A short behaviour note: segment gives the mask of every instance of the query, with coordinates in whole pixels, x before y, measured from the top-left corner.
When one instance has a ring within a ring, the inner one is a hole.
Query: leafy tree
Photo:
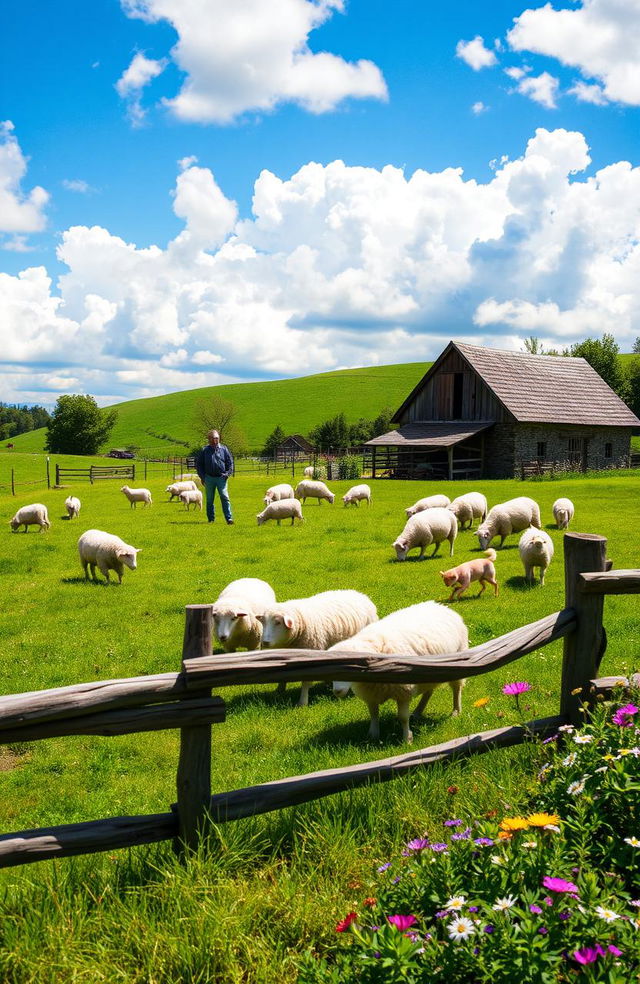
[[[211,396],[201,400],[196,404],[194,412],[194,427],[197,433],[198,449],[206,443],[206,434],[213,429],[218,431],[222,441],[235,454],[247,453],[248,447],[248,441],[245,433],[238,421],[238,412],[235,405],[214,392]]]
[[[635,354],[640,354],[640,336],[637,336],[633,345],[632,352]]]
[[[393,410],[389,407],[385,407],[372,422],[372,429],[371,438],[390,432],[393,418]]]
[[[277,425],[267,438],[261,453],[263,457],[272,457],[274,454],[277,448],[284,440],[286,436],[284,431],[280,425]]]
[[[373,435],[372,422],[361,417],[359,420],[349,426],[349,437],[348,446],[354,446],[362,444],[371,439]]]
[[[630,360],[627,369],[627,399],[626,401],[635,414],[640,418],[640,357]]]
[[[344,413],[340,413],[335,417],[325,421],[310,431],[309,438],[314,445],[320,450],[339,449],[349,446],[349,427]]]
[[[42,406],[11,405],[0,402],[0,439],[4,439],[48,425],[51,418],[48,412]]]
[[[572,345],[569,354],[573,356],[583,357],[623,400],[626,396],[626,379],[618,358],[619,348],[612,334],[605,333],[602,339],[588,339]]]
[[[117,413],[115,409],[101,411],[92,395],[62,395],[58,398],[47,431],[45,449],[53,453],[96,454],[106,442],[117,419]]]

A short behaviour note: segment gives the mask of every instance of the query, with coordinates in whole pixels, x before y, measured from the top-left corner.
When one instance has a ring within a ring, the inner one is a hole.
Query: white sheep
[[[49,521],[47,507],[39,502],[21,507],[10,521],[12,531],[16,532],[21,525],[25,526],[24,533],[28,532],[28,525],[39,525],[41,533],[50,528],[51,525]]]
[[[359,506],[359,501],[366,500],[369,506],[371,503],[371,490],[368,484],[362,484],[351,487],[343,497],[344,506],[346,506],[354,502],[356,506]]]
[[[487,515],[486,519],[478,528],[474,535],[478,536],[480,547],[485,551],[495,536],[501,536],[500,545],[501,548],[506,538],[510,533],[520,532],[532,525],[540,529],[541,523],[539,506],[532,498],[521,496],[493,506]]]
[[[420,547],[419,560],[423,558],[426,547],[435,543],[434,551],[431,556],[435,556],[442,542],[448,540],[450,544],[450,556],[453,556],[454,542],[457,535],[457,520],[455,516],[448,508],[440,507],[421,511],[408,518],[403,531],[392,545],[396,549],[397,561],[404,561],[409,551],[415,547]]]
[[[425,601],[397,611],[362,629],[358,634],[331,647],[331,652],[351,651],[393,656],[423,656],[461,652],[468,648],[468,633],[465,623],[459,615],[447,606],[431,601]],[[409,708],[412,698],[417,694],[423,695],[415,713],[421,713],[438,684],[375,683],[355,681],[351,682],[334,682],[333,689],[338,696],[345,696],[351,686],[356,695],[368,705],[370,716],[370,727],[368,735],[371,739],[379,739],[379,706],[389,700],[396,700],[398,717],[402,724],[404,741],[411,744],[413,737],[409,724]],[[457,716],[461,711],[461,693],[466,680],[458,678],[448,681],[453,693],[453,715]]]
[[[525,571],[525,578],[529,584],[533,584],[535,580],[533,570],[536,567],[540,569],[540,585],[544,584],[545,573],[554,555],[554,546],[551,537],[543,530],[530,527],[522,535],[519,541],[518,549]]]
[[[310,597],[292,600],[267,607],[263,613],[258,616],[263,626],[262,649],[284,648],[326,650],[338,642],[354,635],[366,625],[377,620],[376,607],[366,595],[354,590],[333,590],[320,593]],[[298,706],[307,706],[310,683],[302,683]],[[284,690],[284,684],[278,690]]]
[[[574,504],[569,498],[559,498],[553,503],[552,510],[558,529],[567,529],[574,516]]]
[[[142,502],[145,507],[152,504],[151,492],[145,488],[137,488],[133,489],[126,485],[121,488],[121,492],[127,497],[130,502],[130,507],[135,508],[138,502]]]
[[[295,491],[295,496],[304,503],[306,498],[316,498],[318,502],[320,506],[323,499],[328,501],[333,504],[335,497],[335,493],[331,492],[324,482],[305,479],[297,484]]]
[[[193,490],[187,490],[180,492],[179,497],[180,501],[184,503],[186,509],[189,510],[191,504],[194,504],[194,509],[199,507],[201,511],[203,507],[203,499],[202,492],[197,489]]]
[[[422,511],[433,508],[445,508],[449,506],[451,500],[446,495],[440,494],[436,494],[431,496],[420,499],[413,505],[404,510],[409,518]]]
[[[291,525],[293,526],[296,519],[304,522],[301,503],[296,499],[283,499],[268,504],[261,513],[257,514],[257,525],[259,526],[270,520],[276,519],[277,525],[281,525],[281,520],[291,518]]]
[[[178,482],[187,481],[192,481],[197,485],[203,485],[199,477],[196,473],[187,473],[174,477],[174,483]]]
[[[276,603],[276,594],[267,582],[257,578],[241,578],[233,581],[223,589],[213,605],[213,623],[215,635],[225,652],[235,652],[241,647],[251,650],[259,650],[262,634],[262,624],[256,617],[256,613],[260,613],[268,606]]]
[[[186,481],[175,482],[166,487],[166,492],[170,493],[170,497],[169,501],[172,501],[174,497],[178,498],[181,492],[191,490],[197,490],[197,486],[193,480],[184,480]]]
[[[81,506],[80,499],[74,496],[69,496],[65,501],[65,506],[70,520],[78,516]]]
[[[283,483],[270,487],[266,492],[263,500],[266,506],[271,502],[294,498],[294,489],[290,484],[284,483]]]
[[[303,477],[312,479],[314,478],[315,470],[314,466],[308,466],[304,468],[303,475],[305,476]]]
[[[113,570],[117,573],[119,583],[122,584],[122,576],[125,566],[132,570],[137,568],[137,555],[141,550],[127,544],[118,536],[98,530],[92,529],[82,534],[78,541],[78,549],[81,563],[84,569],[86,579],[89,579],[89,567],[91,571],[91,576],[96,582],[96,565],[109,583],[110,580],[109,570]]]
[[[482,493],[476,492],[468,492],[454,499],[448,507],[454,514],[458,521],[460,529],[464,529],[466,523],[469,529],[477,517],[482,523],[486,519],[487,513],[487,502],[486,498]]]

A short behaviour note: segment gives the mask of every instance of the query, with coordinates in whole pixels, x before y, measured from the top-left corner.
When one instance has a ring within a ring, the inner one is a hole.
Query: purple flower
[[[449,827],[456,827],[462,825],[462,819],[450,819],[444,821],[444,826]]]
[[[474,840],[474,843],[480,846],[486,847],[493,846],[495,841],[490,838],[486,837],[479,837]]]
[[[428,839],[424,838],[414,838],[407,843],[406,847],[412,851],[420,851],[426,849],[430,843]]]
[[[628,704],[619,708],[612,717],[612,722],[617,725],[623,727],[631,727],[633,724],[633,718],[640,710],[635,704]]]
[[[524,681],[514,682],[515,683],[505,684],[502,688],[503,694],[510,696],[517,696],[523,693],[530,691],[532,688],[530,684]]]
[[[400,880],[400,876],[397,876],[392,879],[392,884],[397,884]]]
[[[391,862],[386,862],[379,866],[377,869],[378,872],[382,872],[386,870],[391,867]]]
[[[451,835],[451,841],[457,841],[469,839],[471,835],[471,830],[468,826],[465,830]]]
[[[545,745],[552,742],[557,740],[558,736],[557,734],[547,738],[542,741],[542,744]]]
[[[565,910],[561,912],[560,912],[558,916],[558,917],[561,921],[565,921],[569,919],[571,917],[571,913],[569,910]]]
[[[447,917],[449,914],[449,910],[445,909],[444,910],[440,910],[435,913],[435,918],[440,919]]]
[[[490,935],[494,932],[495,928],[493,924],[488,924],[483,928],[483,932]]]
[[[536,904],[531,904],[529,907],[530,912],[534,913],[535,914],[541,914],[543,910],[542,911],[541,907]]]
[[[469,906],[468,909],[468,911],[474,913],[480,910],[478,906]]]
[[[431,850],[437,853],[446,852],[449,846],[445,843],[440,842],[436,842],[429,845]]]
[[[604,955],[604,951],[598,943],[595,947],[584,947],[574,952],[573,957],[579,964],[586,965],[595,962],[599,957]]]
[[[543,887],[544,887],[550,891],[558,893],[571,893],[577,895],[579,894],[579,889],[575,884],[561,878],[545,876],[542,882]]]
[[[621,956],[622,952],[619,948],[612,944],[609,944],[607,948],[608,952],[615,956]]]
[[[388,922],[396,927],[400,932],[404,932],[417,922],[416,916],[411,915],[393,915],[387,917]]]
[[[541,926],[537,931],[539,935],[545,936],[548,934],[548,930],[545,926]]]

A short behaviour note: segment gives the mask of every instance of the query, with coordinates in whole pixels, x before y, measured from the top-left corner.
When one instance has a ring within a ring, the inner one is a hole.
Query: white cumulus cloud
[[[556,99],[559,87],[559,80],[547,72],[543,72],[538,76],[526,76],[520,79],[517,87],[517,91],[549,109],[553,109],[557,107]]]
[[[178,94],[164,103],[178,119],[190,122],[226,124],[248,112],[271,111],[281,103],[293,102],[314,113],[328,112],[347,98],[387,98],[386,84],[378,67],[368,60],[349,62],[329,52],[314,53],[309,46],[309,35],[329,19],[335,11],[344,12],[344,0],[245,0],[241,3],[219,0],[121,0],[125,13],[151,23],[165,20],[177,31],[178,39],[171,52],[171,58],[186,77]],[[139,85],[133,91],[139,94],[143,86]],[[142,111],[139,98],[135,104]]]
[[[9,120],[0,123],[0,242],[4,248],[12,249],[18,252],[26,251],[27,247],[25,235],[44,230],[46,223],[46,216],[44,210],[49,200],[49,194],[40,186],[33,187],[30,192],[25,193],[21,186],[27,170],[27,161],[22,152],[15,135],[13,123]]]
[[[167,59],[156,60],[150,59],[142,52],[137,52],[128,66],[114,86],[120,97],[128,102],[128,112],[130,120],[135,127],[141,125],[146,115],[141,103],[142,90],[154,79],[162,73],[168,63]]]
[[[469,41],[460,40],[457,44],[456,49],[456,55],[464,61],[472,68],[477,71],[487,67],[491,67],[497,63],[497,59],[493,51],[485,46],[484,39],[480,36],[476,36],[473,40]]]

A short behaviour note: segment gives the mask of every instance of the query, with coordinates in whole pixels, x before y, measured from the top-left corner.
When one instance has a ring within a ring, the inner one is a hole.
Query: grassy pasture
[[[331,941],[334,921],[366,893],[368,871],[407,836],[436,831],[445,815],[517,806],[532,786],[534,749],[523,747],[274,814],[219,827],[211,855],[195,859],[184,869],[174,862],[169,845],[36,865],[0,873],[0,978],[4,981],[266,982],[295,980],[295,954],[318,940]],[[131,510],[117,482],[85,483],[13,499],[0,491],[0,586],[0,692],[5,694],[101,679],[168,671],[179,668],[185,604],[211,601],[228,581],[244,575],[266,578],[281,599],[347,586],[369,593],[381,615],[418,601],[448,597],[436,572],[450,565],[447,557],[395,564],[391,542],[403,527],[405,506],[437,488],[422,483],[374,482],[372,509],[306,504],[303,526],[255,526],[266,479],[241,475],[230,486],[236,526],[207,525],[204,516],[165,500],[166,475],[148,479],[155,506]],[[0,802],[1,829],[6,831],[113,815],[165,811],[174,800],[178,742],[177,731],[115,738],[67,738],[10,747],[0,752],[3,792]],[[308,710],[295,709],[296,688],[279,699],[271,687],[226,689],[228,721],[213,727],[213,791],[220,791],[290,775],[401,753],[400,731],[390,704],[381,716],[381,742],[367,742],[367,708],[355,699],[334,700],[326,686],[316,686]],[[604,534],[616,568],[637,567],[640,506],[637,475],[621,473],[604,478],[532,483],[484,482],[490,504],[522,493],[536,497],[557,551],[544,588],[525,586],[514,536],[497,555],[500,596],[467,597],[456,605],[476,644],[563,607],[562,535],[552,527],[551,503],[562,494],[576,502],[575,530]],[[556,644],[500,672],[471,680],[464,693],[462,718],[451,719],[448,687],[436,692],[424,721],[413,728],[417,748],[512,721],[513,705],[500,693],[504,680],[525,679],[534,685],[525,713],[533,717],[557,712],[562,644]],[[137,572],[125,571],[123,586],[84,582],[75,547],[80,532],[93,527],[116,533],[141,550]],[[609,645],[601,673],[626,672],[639,665],[640,629],[635,598],[611,597],[604,604]],[[19,504],[46,502],[53,528],[47,533],[10,534],[7,522]],[[475,556],[477,542],[469,532],[459,534],[453,563]],[[71,491],[83,501],[79,522],[63,519],[64,499]],[[471,487],[468,483],[444,483],[436,489],[453,496]],[[350,483],[334,481],[332,487],[341,496]],[[473,708],[474,699],[490,696],[487,707]],[[454,798],[446,791],[453,783],[461,790]]]

